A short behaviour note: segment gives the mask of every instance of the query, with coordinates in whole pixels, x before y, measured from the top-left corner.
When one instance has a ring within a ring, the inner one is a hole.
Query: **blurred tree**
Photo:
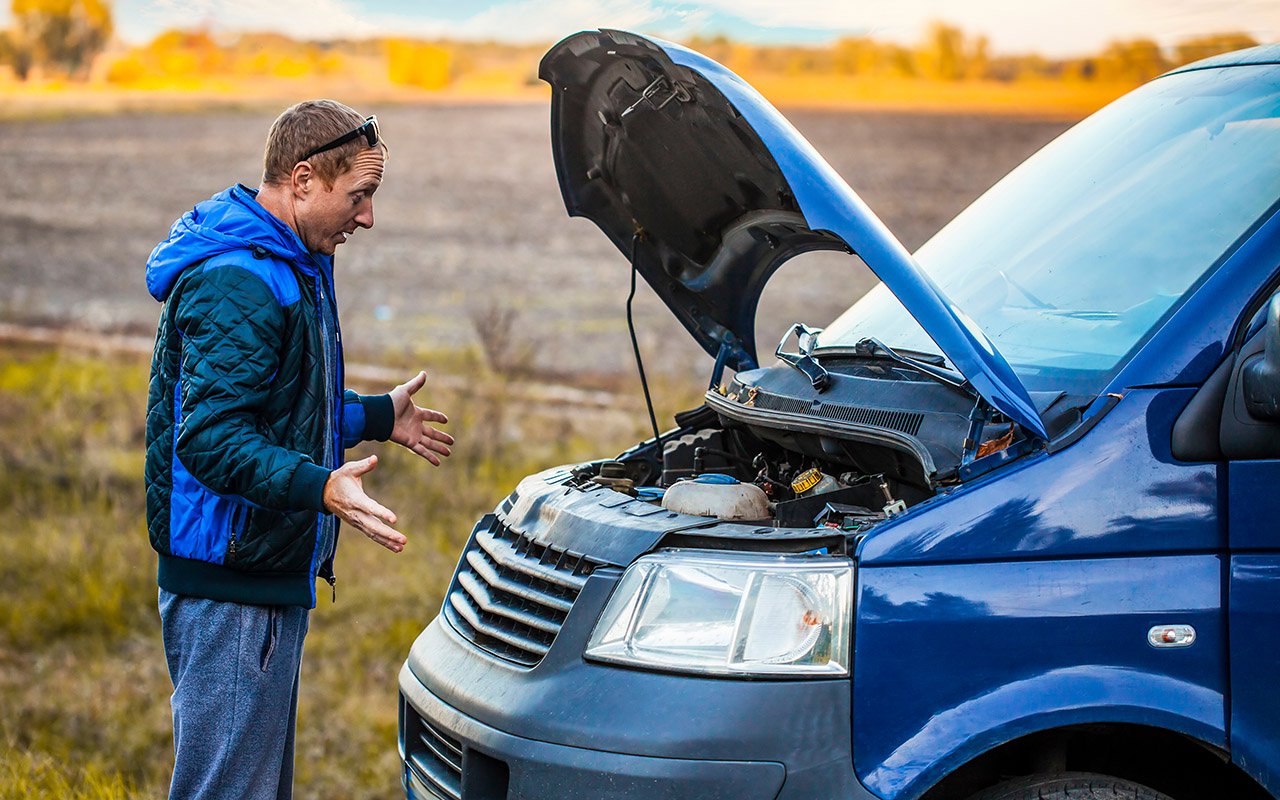
[[[170,30],[161,33],[147,45],[132,50],[112,63],[107,71],[107,80],[113,83],[134,84],[153,79],[193,78],[215,74],[224,68],[228,58],[225,51],[206,31],[192,30]]]
[[[388,76],[393,83],[431,90],[444,89],[452,79],[450,51],[437,45],[406,39],[388,39],[386,45]]]
[[[1108,45],[1097,62],[1097,78],[1107,80],[1140,83],[1148,81],[1167,71],[1171,66],[1156,43],[1149,39],[1137,39],[1126,41],[1115,41]]]
[[[916,50],[916,58],[919,68],[919,72],[923,77],[942,80],[958,80],[964,77],[966,56],[964,34],[959,28],[936,21],[930,24],[924,40]]]
[[[16,47],[29,49],[32,64],[52,74],[78,79],[86,79],[93,59],[106,46],[113,29],[111,10],[107,0],[12,0],[13,30],[9,33]]]
[[[1174,49],[1175,55],[1174,66],[1178,66],[1215,55],[1255,46],[1259,43],[1248,34],[1232,32],[1206,35],[1186,39],[1176,45]]]
[[[836,72],[842,74],[870,74],[876,71],[878,65],[877,51],[879,47],[875,41],[865,36],[840,38],[833,45],[833,61]]]
[[[30,45],[21,39],[13,31],[0,31],[0,65],[7,65],[12,69],[14,76],[20,80],[26,80],[31,70],[33,58],[33,54]]]
[[[1098,67],[1096,58],[1086,57],[1082,58],[1068,59],[1062,62],[1062,69],[1061,74],[1064,79],[1075,81],[1089,81],[1095,79]]]
[[[734,46],[725,35],[721,34],[712,37],[702,36],[693,36],[688,43],[690,48],[720,63],[733,67],[732,61]]]
[[[896,44],[880,42],[865,36],[843,38],[835,42],[831,49],[832,70],[841,74],[883,75],[908,76],[915,73],[912,54],[906,49]]]
[[[1036,54],[1000,56],[990,58],[985,68],[986,77],[993,80],[1008,82],[1021,80],[1053,78],[1059,74],[1059,62],[1052,62]]]
[[[979,80],[987,78],[990,65],[990,56],[989,52],[990,46],[988,37],[984,35],[979,35],[974,40],[968,52],[964,67],[964,78],[969,79],[975,79]]]

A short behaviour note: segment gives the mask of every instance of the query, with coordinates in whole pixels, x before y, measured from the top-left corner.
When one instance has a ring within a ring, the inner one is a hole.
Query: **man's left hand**
[[[419,455],[435,466],[441,466],[440,458],[451,455],[450,447],[455,441],[452,436],[433,427],[430,423],[447,423],[448,419],[442,412],[417,406],[412,396],[426,384],[426,371],[420,371],[415,377],[393,389],[390,393],[395,413],[394,427],[390,439]]]

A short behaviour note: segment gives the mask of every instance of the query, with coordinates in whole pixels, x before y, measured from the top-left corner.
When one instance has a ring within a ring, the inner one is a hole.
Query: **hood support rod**
[[[637,287],[637,260],[638,244],[643,234],[642,230],[637,229],[632,238],[631,257],[631,275],[630,290],[626,303],[626,314],[629,333],[650,420],[653,432],[658,461],[662,461],[662,442],[658,427],[635,330],[633,315],[633,302]]]

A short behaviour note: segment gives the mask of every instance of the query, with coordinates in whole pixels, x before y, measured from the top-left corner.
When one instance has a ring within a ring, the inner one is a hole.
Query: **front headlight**
[[[849,559],[827,556],[750,554],[672,549],[641,558],[627,569],[587,643],[586,658],[660,670],[729,675],[848,675],[850,654],[853,565]]]

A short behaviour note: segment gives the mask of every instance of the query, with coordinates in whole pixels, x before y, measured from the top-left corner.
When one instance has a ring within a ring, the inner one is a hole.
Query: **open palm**
[[[412,396],[426,384],[426,371],[420,371],[415,377],[393,389],[390,394],[396,416],[390,440],[407,448],[436,466],[441,464],[441,457],[448,457],[451,453],[450,446],[456,442],[452,436],[435,428],[431,423],[448,423],[448,417],[442,412],[417,406]]]

